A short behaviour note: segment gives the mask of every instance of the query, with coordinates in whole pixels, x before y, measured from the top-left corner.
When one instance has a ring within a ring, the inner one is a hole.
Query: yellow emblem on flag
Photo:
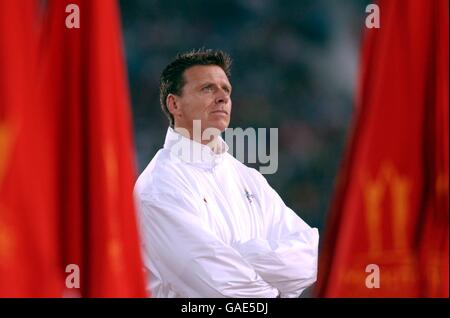
[[[10,154],[11,142],[11,130],[5,122],[0,122],[0,187],[2,184],[3,180],[6,170],[6,169]]]
[[[5,221],[4,218],[8,212],[5,206],[0,203],[0,266],[5,267],[10,266],[10,260],[12,259],[12,255],[15,243],[13,234],[8,225]]]
[[[115,200],[116,196],[118,195],[117,191],[118,187],[118,162],[116,154],[113,147],[111,143],[107,143],[103,150],[105,172],[106,176],[106,181],[107,193],[110,198]]]
[[[382,223],[391,222],[392,228],[392,238],[395,251],[400,251],[407,248],[407,227],[408,213],[410,209],[411,184],[407,178],[400,175],[391,163],[383,163],[376,178],[365,180],[364,189],[364,199],[369,249],[369,254],[376,256],[387,251],[382,245],[381,238],[387,234],[382,231],[386,231],[386,227],[382,227]],[[386,219],[382,219],[384,215],[382,205],[388,198],[390,203],[387,207],[389,211],[390,218]]]

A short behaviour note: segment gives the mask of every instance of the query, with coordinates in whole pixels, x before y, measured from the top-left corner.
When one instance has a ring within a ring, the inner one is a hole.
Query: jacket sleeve
[[[287,207],[279,196],[268,184],[265,178],[262,182],[264,200],[266,208],[264,212],[270,215],[270,223],[267,237],[252,239],[246,242],[237,242],[234,246],[264,280],[279,290],[281,298],[299,297],[302,292],[317,280],[317,266],[319,237],[318,230],[309,226],[293,211]]]
[[[163,281],[169,284],[170,288],[182,297],[276,297],[280,292],[262,279],[248,262],[234,249],[219,239],[206,225],[199,215],[193,198],[183,194],[157,193],[141,195],[138,199],[142,239],[144,247],[144,264],[148,267],[152,267],[160,274]]]

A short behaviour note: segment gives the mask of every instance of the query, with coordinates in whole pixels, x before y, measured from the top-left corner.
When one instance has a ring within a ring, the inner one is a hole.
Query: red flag
[[[427,1],[412,0],[408,1],[379,1],[381,20],[380,29],[367,29],[363,46],[360,96],[357,102],[356,119],[351,141],[339,177],[319,266],[318,292],[321,297],[448,297],[448,132],[448,0]]]
[[[53,168],[48,165],[48,159],[52,156],[40,142],[45,138],[36,119],[36,113],[40,105],[36,101],[33,88],[36,75],[38,6],[35,0],[12,1],[0,0],[0,297],[56,297],[62,294],[62,279],[60,269],[55,210],[47,206],[54,196],[47,174]]]
[[[435,7],[436,29],[432,36],[433,44],[436,50],[434,59],[430,62],[429,70],[432,75],[426,89],[429,93],[427,102],[436,107],[429,107],[426,118],[426,128],[428,132],[425,151],[426,159],[429,164],[429,170],[427,176],[428,193],[424,203],[424,214],[421,221],[423,229],[419,237],[420,259],[420,264],[422,275],[421,287],[423,291],[423,295],[427,297],[449,297],[449,291],[449,191],[449,91],[449,72],[449,57],[448,34],[449,27],[448,10],[448,1],[442,1]]]
[[[43,31],[41,72],[42,76],[42,98],[48,106],[47,133],[53,137],[53,147],[59,150],[53,161],[58,173],[53,182],[60,192],[58,205],[61,212],[61,228],[63,265],[74,264],[80,267],[80,295],[84,297],[146,297],[132,191],[135,178],[129,97],[122,49],[119,13],[116,1],[106,0],[90,0],[68,1],[56,0],[48,2],[47,24]],[[76,28],[77,18],[81,24]]]

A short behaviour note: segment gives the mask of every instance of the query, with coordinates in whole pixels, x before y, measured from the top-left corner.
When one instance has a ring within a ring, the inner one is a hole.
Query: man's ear
[[[173,94],[168,94],[167,98],[166,99],[166,104],[169,112],[175,117],[179,117],[181,114],[181,112],[179,102],[177,96]]]

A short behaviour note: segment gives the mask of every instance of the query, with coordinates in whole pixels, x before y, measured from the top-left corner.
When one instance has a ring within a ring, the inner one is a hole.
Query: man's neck
[[[194,134],[192,130],[187,129],[183,127],[179,127],[175,126],[174,129],[175,131],[185,137],[201,144],[204,145],[208,146],[213,152],[217,153],[221,150],[217,148],[220,146],[219,141],[219,135],[213,134],[215,135],[208,135],[209,139],[205,139],[201,138],[204,137],[203,131],[199,134]]]

